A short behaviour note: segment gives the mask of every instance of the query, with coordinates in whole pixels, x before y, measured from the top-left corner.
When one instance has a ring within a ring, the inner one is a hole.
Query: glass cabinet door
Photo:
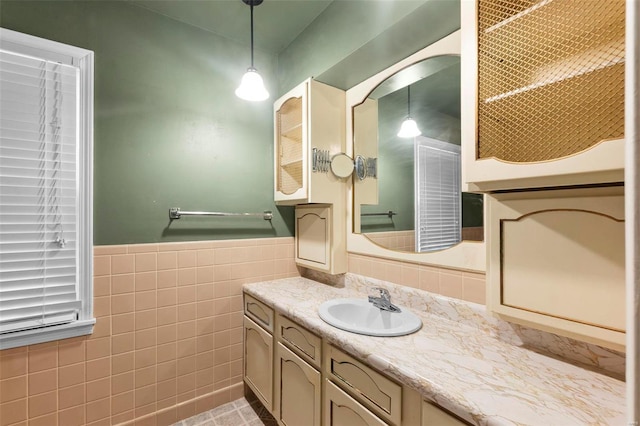
[[[299,96],[291,97],[284,101],[275,113],[276,161],[276,200],[280,197],[284,199],[300,198],[298,193],[305,188],[305,167],[304,160],[305,156],[306,124],[304,117],[306,108],[304,108],[306,87],[302,88]]]

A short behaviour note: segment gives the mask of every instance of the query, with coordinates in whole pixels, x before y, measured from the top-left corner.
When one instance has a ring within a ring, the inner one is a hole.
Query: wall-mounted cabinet
[[[344,211],[340,208],[345,203],[338,203],[331,205],[300,205],[295,208],[295,260],[298,265],[332,274],[345,273],[347,265],[345,219]]]
[[[331,156],[345,151],[345,92],[312,79],[308,79],[274,102],[274,125],[275,189],[274,198],[277,204],[331,203],[344,192],[340,181],[329,172],[329,163]]]
[[[488,212],[489,230],[487,242],[490,262],[487,271],[488,296],[487,301],[488,308],[505,319],[619,350],[624,350],[625,334],[625,236],[623,187],[608,187],[507,193],[488,196]]]
[[[470,188],[481,191],[507,189],[619,182],[623,180],[624,158],[624,110],[625,2],[621,0],[606,1],[586,0],[573,2],[541,0],[476,0],[462,2],[462,69],[469,73],[462,80],[463,181],[470,184]]]

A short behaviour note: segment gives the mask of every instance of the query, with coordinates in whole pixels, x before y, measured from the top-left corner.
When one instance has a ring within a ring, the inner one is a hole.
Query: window
[[[95,322],[92,316],[92,227],[93,52],[0,28],[0,349],[38,343],[91,333]]]
[[[460,146],[420,136],[415,139],[415,169],[416,213],[415,218],[416,232],[416,252],[426,252],[448,248],[461,241],[461,175]]]

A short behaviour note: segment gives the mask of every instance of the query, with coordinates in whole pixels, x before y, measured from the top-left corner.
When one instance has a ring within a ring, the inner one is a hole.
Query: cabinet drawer
[[[273,309],[262,302],[245,293],[244,296],[244,310],[245,314],[257,323],[270,332],[273,332],[274,317],[274,313]]]
[[[359,403],[329,381],[325,381],[325,407],[324,420],[323,424],[326,426],[386,426],[386,424]]]
[[[423,401],[422,406],[422,426],[465,426],[468,424],[445,411],[426,401]]]
[[[319,369],[320,368],[321,352],[322,343],[321,338],[312,333],[296,323],[281,315],[277,315],[276,322],[276,335],[278,340],[282,342],[294,352],[312,365]]]
[[[338,385],[383,419],[395,425],[400,425],[401,421],[402,397],[402,387],[388,378],[332,346],[327,344],[325,348],[325,373]]]

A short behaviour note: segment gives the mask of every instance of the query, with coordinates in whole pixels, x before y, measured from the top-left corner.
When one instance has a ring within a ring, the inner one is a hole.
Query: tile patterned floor
[[[249,402],[244,397],[216,408],[207,412],[202,413],[174,424],[173,426],[278,426],[275,420],[258,401],[253,401]]]

